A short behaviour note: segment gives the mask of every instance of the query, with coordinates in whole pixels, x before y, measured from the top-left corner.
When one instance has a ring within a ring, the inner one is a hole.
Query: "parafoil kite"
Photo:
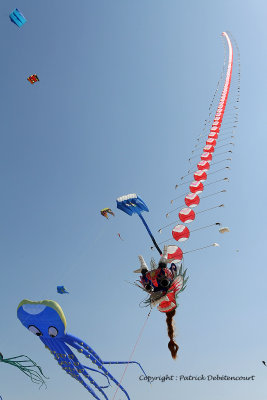
[[[60,294],[64,294],[69,293],[65,288],[64,286],[57,286],[57,292]]]
[[[233,48],[230,40],[228,34],[224,32],[223,35],[228,45],[229,53],[228,63],[225,81],[220,100],[212,123],[209,129],[207,137],[202,144],[201,142],[210,121],[206,120],[204,128],[204,134],[199,136],[198,141],[192,153],[198,150],[202,151],[199,156],[191,156],[190,161],[195,157],[200,158],[195,169],[189,169],[187,175],[180,177],[182,181],[186,176],[193,175],[193,180],[183,181],[175,186],[175,189],[183,185],[188,184],[190,192],[179,196],[172,200],[171,205],[177,199],[183,197],[186,207],[182,205],[173,210],[169,211],[166,215],[167,218],[171,212],[176,212],[180,221],[175,221],[157,230],[161,233],[163,229],[172,226],[172,239],[165,240],[161,243],[157,243],[142,215],[143,211],[149,212],[148,208],[141,198],[135,194],[131,194],[119,197],[117,200],[117,208],[130,215],[137,214],[142,221],[153,242],[154,246],[161,256],[158,266],[154,261],[151,263],[152,269],[149,271],[142,256],[138,256],[142,267],[134,272],[141,272],[140,281],[141,285],[137,285],[148,293],[150,298],[145,302],[151,306],[158,304],[158,310],[165,313],[167,318],[168,332],[170,337],[169,348],[174,359],[178,350],[178,346],[174,341],[174,332],[172,324],[172,320],[177,306],[176,299],[177,294],[184,290],[186,281],[185,274],[182,265],[184,253],[180,247],[174,245],[166,246],[162,252],[159,245],[173,239],[176,241],[181,242],[188,240],[193,232],[213,226],[217,226],[222,224],[217,222],[210,224],[191,230],[187,226],[197,219],[198,215],[223,206],[223,203],[200,211],[195,211],[195,208],[199,206],[201,200],[221,193],[226,192],[226,190],[222,190],[202,196],[205,186],[229,181],[228,177],[224,177],[211,182],[206,183],[208,176],[229,169],[229,166],[213,171],[210,167],[216,164],[232,160],[228,158],[218,161],[214,160],[216,149],[225,146],[232,146],[232,135],[226,139],[230,139],[230,142],[220,145],[225,139],[219,140],[221,127],[229,93],[232,75],[233,57]],[[200,250],[211,246],[218,247],[218,243],[213,243],[209,245],[201,247],[192,251]],[[217,93],[220,81],[219,82],[214,97],[210,106],[210,117],[213,103]],[[239,93],[240,73],[238,73],[238,93],[236,101],[239,102]],[[229,232],[229,228],[223,227],[218,231],[221,233]],[[228,153],[232,153],[232,149],[216,154],[217,155]],[[170,268],[166,267],[168,262],[172,262]],[[237,122],[237,114],[234,115],[235,123]]]
[[[16,25],[19,27],[20,27],[25,24],[26,20],[27,21],[23,14],[22,15],[21,11],[17,8],[11,12],[9,16],[11,21]]]
[[[32,84],[33,84],[39,81],[39,79],[37,75],[35,74],[31,75],[26,79]]]
[[[147,206],[142,199],[135,194],[128,194],[117,198],[117,208],[129,215],[137,214],[141,220],[147,231],[152,240],[152,241],[159,252],[161,255],[161,251],[158,246],[154,237],[143,216],[142,217],[142,212],[144,211],[148,212],[149,210]]]
[[[85,382],[86,378],[103,396],[107,400],[109,399],[103,389],[110,386],[110,380],[114,382],[121,390],[129,400],[130,398],[127,392],[120,384],[108,371],[104,366],[106,364],[137,364],[145,375],[145,373],[140,364],[134,361],[125,362],[117,361],[103,361],[90,346],[80,339],[70,334],[66,333],[66,319],[62,309],[57,302],[50,300],[36,301],[24,300],[18,305],[17,314],[18,318],[25,327],[34,334],[39,337],[41,341],[54,357],[62,368],[70,375],[85,387],[92,396],[96,399],[101,400],[98,394]],[[86,366],[80,362],[70,347],[70,346],[92,361],[99,370]],[[99,373],[107,378],[107,386],[99,386],[87,371],[88,370]]]
[[[16,367],[31,379],[32,382],[38,384],[42,385],[46,385],[44,379],[45,378],[47,379],[43,373],[41,367],[37,365],[34,361],[27,356],[26,355],[22,355],[14,357],[8,358],[4,358],[3,354],[1,352],[0,354],[0,364],[5,363]]]
[[[116,216],[115,215],[111,209],[109,208],[105,208],[100,211],[101,215],[108,219],[109,219],[108,214],[111,214],[112,216]]]

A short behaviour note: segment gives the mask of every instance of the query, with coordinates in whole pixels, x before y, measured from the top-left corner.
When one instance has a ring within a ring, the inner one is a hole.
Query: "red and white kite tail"
[[[233,48],[228,33],[224,32],[222,34],[228,47],[228,60],[224,83],[218,103],[216,111],[208,132],[206,132],[206,142],[204,140],[202,153],[198,156],[200,158],[193,173],[194,180],[183,182],[177,186],[189,184],[189,192],[172,200],[171,205],[177,199],[183,197],[186,207],[182,206],[178,214],[180,222],[176,221],[165,226],[159,229],[159,233],[163,229],[176,223],[176,225],[172,230],[172,234],[174,239],[179,242],[187,240],[190,236],[190,231],[186,225],[195,220],[196,215],[215,208],[224,206],[221,204],[196,213],[195,209],[200,203],[200,196],[203,199],[227,191],[221,190],[214,193],[207,193],[207,196],[202,196],[204,187],[219,182],[225,182],[229,179],[225,177],[206,183],[208,176],[230,168],[229,166],[210,171],[210,166],[226,161],[231,161],[229,155],[232,151],[219,150],[218,157],[222,154],[227,154],[225,160],[213,161],[216,150],[229,145],[233,145],[232,141],[226,144],[220,144],[228,138],[224,138],[218,142],[227,104],[232,79],[233,61]],[[172,253],[180,253],[177,259],[181,261],[183,257],[183,253],[181,249],[176,246],[168,246],[172,251]],[[166,217],[171,213],[179,209],[179,207],[167,212]],[[238,82],[238,97],[237,102],[239,99],[239,92],[240,86]],[[188,170],[188,174],[181,178],[182,179],[186,176],[191,174]],[[218,223],[206,226],[218,225]],[[217,86],[216,91],[219,90]],[[205,226],[200,228],[205,228]],[[239,76],[240,79],[240,71]]]
[[[197,170],[193,173],[194,181],[189,186],[190,193],[184,199],[186,207],[181,209],[178,215],[181,222],[187,224],[193,221],[195,218],[196,212],[191,208],[196,207],[200,204],[200,199],[198,195],[202,193],[204,189],[204,185],[208,177],[210,166],[217,144],[217,140],[220,134],[220,130],[224,115],[226,106],[231,83],[233,60],[233,51],[232,44],[227,33],[223,32],[222,34],[227,41],[229,54],[228,55],[228,63],[225,80],[219,103],[209,132],[205,146],[203,148],[203,152],[197,165]],[[188,236],[188,232],[186,230],[186,236]],[[181,231],[181,227],[179,227],[179,231]]]
[[[202,130],[202,133],[197,135],[196,139],[196,143],[192,152],[193,153],[198,146],[200,141],[202,141],[202,139],[206,137],[206,133],[209,126],[212,121],[212,116],[214,108],[214,104],[218,101],[219,90],[221,86],[224,75],[225,77],[225,73],[227,62],[227,51],[226,42],[222,35],[222,39],[224,48],[224,56],[223,67],[218,81],[211,101],[209,105],[208,114],[208,115],[207,119],[205,119]]]

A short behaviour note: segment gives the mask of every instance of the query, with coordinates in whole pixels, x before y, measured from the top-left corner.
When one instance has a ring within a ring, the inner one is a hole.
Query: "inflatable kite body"
[[[82,340],[72,335],[66,333],[66,318],[59,304],[51,300],[38,301],[22,300],[18,306],[17,313],[18,318],[26,328],[40,338],[41,341],[54,357],[62,368],[70,375],[83,385],[94,398],[100,400],[104,397],[104,399],[109,400],[103,389],[110,386],[110,380],[114,382],[121,390],[125,395],[128,400],[130,399],[129,395],[116,379],[112,376],[104,366],[104,364],[128,364],[129,362],[102,361],[92,348]],[[73,352],[71,347],[75,349],[89,359],[96,365],[99,370],[88,367],[81,363]],[[99,386],[95,380],[89,375],[88,370],[104,375],[107,380],[107,386]],[[102,394],[101,398],[86,382],[85,378]],[[140,364],[136,362],[130,362],[138,365],[145,374]]]
[[[32,84],[33,84],[39,81],[39,79],[37,75],[35,74],[31,75],[26,79]]]
[[[108,214],[111,214],[112,216],[116,216],[115,215],[111,209],[109,208],[105,208],[100,211],[101,215],[108,219],[109,219]]]
[[[27,21],[23,14],[22,14],[18,8],[15,9],[15,10],[11,12],[9,16],[11,21],[16,25],[19,27],[20,27],[25,24],[26,20]]]

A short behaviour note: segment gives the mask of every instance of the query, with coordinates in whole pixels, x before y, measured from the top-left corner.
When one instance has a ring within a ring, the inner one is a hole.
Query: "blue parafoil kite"
[[[9,16],[11,21],[19,27],[20,27],[25,24],[26,20],[27,21],[23,14],[22,15],[21,11],[17,8],[11,12]]]
[[[69,293],[65,288],[64,286],[57,286],[57,292],[60,294],[64,294]]]
[[[112,361],[102,361],[92,348],[82,340],[72,335],[66,333],[66,318],[59,304],[51,300],[36,301],[24,300],[18,305],[17,315],[22,324],[30,331],[39,337],[43,344],[48,348],[62,368],[69,374],[83,385],[91,394],[96,399],[101,400],[98,394],[86,383],[85,379],[88,379],[91,384],[108,400],[107,396],[103,389],[110,386],[110,379],[119,387],[129,400],[129,395],[116,379],[112,376],[104,366],[104,364],[124,364],[133,363],[138,364],[144,374],[145,374],[140,364],[133,361],[128,362]],[[81,363],[71,349],[70,346],[72,347],[89,359],[97,366],[99,370],[87,367]],[[87,370],[99,373],[107,378],[107,386],[101,386],[90,376]]]
[[[128,194],[117,198],[117,208],[129,215],[132,216],[133,214],[137,214],[140,218],[153,242],[161,256],[162,252],[157,244],[155,239],[142,214],[143,211],[149,212],[149,210],[147,206],[143,200],[138,196],[135,194]]]

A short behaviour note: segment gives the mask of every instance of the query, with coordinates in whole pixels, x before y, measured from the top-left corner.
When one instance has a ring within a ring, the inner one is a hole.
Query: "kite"
[[[158,305],[157,307],[160,312],[166,313],[166,321],[170,340],[168,344],[169,349],[174,360],[176,358],[179,347],[174,340],[175,335],[174,328],[174,323],[173,319],[176,312],[177,304],[176,300],[179,292],[180,293],[186,288],[186,284],[188,277],[186,279],[186,270],[183,272],[183,266],[178,267],[179,263],[179,260],[175,260],[175,253],[171,255],[168,252],[168,247],[174,247],[172,246],[164,246],[163,254],[157,266],[153,258],[151,261],[151,270],[149,270],[142,256],[139,256],[141,267],[133,272],[137,273],[141,273],[140,280],[141,286],[137,284],[135,285],[142,289],[149,295],[149,299],[144,301],[145,304],[151,307]],[[169,269],[168,267],[168,263],[172,263]]]
[[[67,292],[64,286],[57,286],[57,292],[60,294],[70,293],[68,291]]]
[[[230,232],[230,229],[227,227],[223,227],[219,229],[219,232],[223,234],[223,233]]]
[[[176,312],[177,305],[176,300],[178,293],[184,290],[188,278],[185,278],[186,270],[184,272],[182,266],[178,269],[177,265],[183,260],[183,252],[178,246],[164,246],[164,251],[162,252],[144,218],[141,213],[144,211],[148,212],[149,210],[147,206],[141,198],[135,194],[130,194],[117,198],[117,208],[123,211],[129,215],[137,214],[140,218],[159,253],[161,257],[157,268],[153,259],[151,263],[152,269],[149,271],[143,257],[139,256],[141,267],[135,273],[141,272],[140,282],[142,286],[135,284],[149,294],[149,298],[145,302],[146,305],[154,306],[158,304],[158,310],[166,314],[166,318],[168,333],[170,340],[168,346],[173,358],[176,358],[179,347],[174,340],[174,323],[173,319]],[[167,265],[170,261],[174,261],[169,269]]]
[[[265,361],[262,361],[262,363],[266,366],[267,366]]]
[[[121,390],[129,400],[131,400],[127,392],[121,385],[108,371],[103,364],[137,364],[145,375],[145,372],[139,363],[134,361],[125,362],[121,361],[102,361],[92,348],[82,340],[70,334],[66,333],[66,319],[62,309],[57,302],[50,300],[36,301],[24,300],[20,302],[17,311],[17,315],[19,320],[27,329],[40,338],[41,341],[54,357],[62,368],[70,375],[84,386],[95,399],[101,400],[98,394],[85,382],[86,378],[103,396],[107,400],[109,399],[103,389],[110,386],[110,380],[114,382]],[[70,347],[70,346],[92,361],[99,370],[86,366],[80,362]],[[107,379],[107,386],[101,386],[90,376],[87,370],[99,373]]]
[[[200,158],[196,166],[189,169],[187,174],[181,177],[182,183],[176,184],[174,189],[187,184],[190,190],[170,201],[172,205],[176,199],[183,198],[186,203],[166,213],[166,217],[175,212],[179,220],[172,222],[158,230],[160,234],[164,228],[172,226],[172,238],[157,243],[142,214],[149,211],[143,200],[136,194],[130,194],[117,198],[117,208],[129,215],[137,214],[140,218],[161,257],[158,265],[152,260],[151,265],[152,269],[149,271],[142,256],[138,256],[142,267],[134,272],[142,273],[138,286],[149,294],[149,298],[144,303],[152,307],[157,304],[160,312],[166,313],[169,337],[171,339],[168,346],[174,359],[179,347],[174,341],[174,333],[172,321],[177,307],[176,299],[178,294],[185,289],[187,279],[182,265],[184,252],[180,247],[174,245],[164,246],[164,251],[162,252],[159,245],[173,239],[177,242],[183,242],[189,239],[192,233],[213,226],[221,225],[221,223],[210,223],[192,230],[186,225],[193,223],[198,215],[225,206],[221,204],[198,211],[194,211],[204,199],[227,191],[222,190],[202,196],[205,186],[229,181],[228,177],[205,183],[209,175],[231,169],[228,165],[210,172],[210,167],[221,162],[231,161],[231,157],[217,161],[214,154],[215,150],[228,145],[233,146],[232,139],[233,135],[218,140],[218,136],[224,136],[220,132],[227,103],[232,78],[233,56],[233,48],[228,34],[223,32],[222,36],[227,40],[229,52],[227,65],[225,53],[225,64],[227,68],[225,80],[218,106],[214,116],[211,121],[211,110],[224,70],[218,83],[216,91],[210,106],[209,120],[206,120],[202,135],[198,137],[193,153],[199,150],[201,154],[191,156],[189,161],[196,157]],[[213,243],[187,252],[199,250],[212,246],[219,247],[219,243]],[[219,232],[223,234],[231,230],[227,227],[220,227]],[[237,102],[239,102],[239,94],[240,72],[238,72],[238,79]],[[187,181],[182,180],[192,174],[193,178]],[[228,150],[217,155],[233,152]],[[226,140],[231,140],[225,144],[219,144]],[[168,262],[172,262],[170,268],[167,267]],[[237,107],[233,105],[234,113]],[[234,117],[237,123],[237,113]],[[207,138],[205,132],[208,128]],[[238,62],[240,67],[238,50]]]
[[[118,237],[123,241],[125,240],[121,237],[120,233],[118,233]]]
[[[115,215],[111,209],[109,208],[105,208],[100,211],[101,215],[108,219],[109,219],[108,214],[110,214],[114,216],[115,216]]]
[[[31,359],[28,356],[24,355],[8,358],[4,358],[2,353],[0,353],[0,363],[5,363],[16,367],[22,371],[22,372],[30,378],[32,382],[38,384],[42,385],[46,385],[44,380],[43,377],[47,379],[44,375],[40,366],[39,366]],[[1,400],[1,395],[0,398]]]
[[[9,16],[11,21],[16,25],[19,27],[20,27],[25,24],[26,20],[27,21],[23,14],[22,15],[21,11],[17,8],[11,12]]]
[[[117,198],[117,208],[129,215],[131,216],[133,214],[137,214],[140,218],[147,231],[159,253],[161,255],[161,251],[157,244],[155,239],[143,216],[142,217],[142,212],[144,211],[148,212],[149,210],[147,206],[142,199],[135,194],[128,194]]]
[[[32,84],[33,84],[39,81],[39,79],[37,75],[35,74],[31,75],[26,79]]]

